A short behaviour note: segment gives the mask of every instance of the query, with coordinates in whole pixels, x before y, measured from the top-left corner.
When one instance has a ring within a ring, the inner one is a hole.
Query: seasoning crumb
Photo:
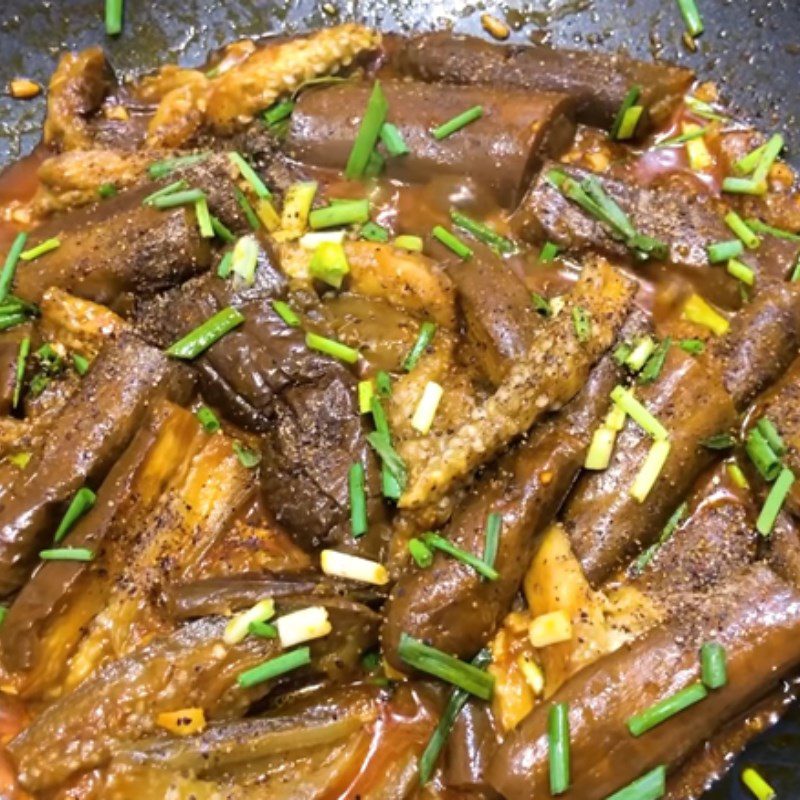
[[[42,91],[42,86],[36,82],[26,78],[15,78],[10,83],[8,89],[10,96],[16,99],[28,99],[38,96]]]
[[[484,29],[494,38],[500,40],[504,40],[508,38],[510,34],[510,30],[509,26],[492,15],[484,13],[481,17],[481,23]]]

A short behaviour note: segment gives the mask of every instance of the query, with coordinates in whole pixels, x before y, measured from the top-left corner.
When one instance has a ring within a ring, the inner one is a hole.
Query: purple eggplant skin
[[[489,782],[506,800],[532,800],[549,796],[548,713],[552,703],[566,703],[569,710],[571,766],[571,794],[584,800],[601,800],[662,763],[672,771],[725,724],[771,691],[800,664],[800,593],[763,565],[754,565],[708,595],[685,596],[671,619],[631,644],[603,658],[576,674],[548,702],[540,704],[506,739],[488,769]],[[728,681],[725,687],[710,692],[705,699],[637,738],[626,729],[629,718],[699,680],[699,649],[703,643],[715,639],[727,649]]]

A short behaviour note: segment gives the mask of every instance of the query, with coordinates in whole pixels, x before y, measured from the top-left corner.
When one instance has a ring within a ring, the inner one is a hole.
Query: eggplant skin
[[[629,645],[583,669],[569,681],[546,703],[539,705],[507,738],[490,764],[488,782],[507,800],[533,800],[549,796],[548,715],[551,703],[565,702],[569,709],[572,794],[582,800],[601,800],[662,763],[672,770],[727,723],[771,691],[800,664],[800,593],[763,565],[755,565],[706,595],[683,595],[671,620]],[[713,638],[727,649],[728,685],[709,693],[708,697],[638,738],[631,736],[626,727],[630,717],[699,680],[699,647]]]

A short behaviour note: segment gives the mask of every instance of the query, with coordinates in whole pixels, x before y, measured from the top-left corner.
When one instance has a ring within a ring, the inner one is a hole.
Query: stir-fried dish
[[[528,799],[633,800],[697,798],[737,751],[788,704],[800,663],[800,204],[794,171],[780,159],[784,139],[731,118],[715,90],[687,69],[603,54],[499,45],[442,32],[401,39],[348,23],[295,39],[233,42],[197,69],[168,65],[142,78],[118,78],[100,48],[62,55],[50,84],[42,146],[0,178],[4,243],[0,289],[0,717],[2,798],[230,800]]]

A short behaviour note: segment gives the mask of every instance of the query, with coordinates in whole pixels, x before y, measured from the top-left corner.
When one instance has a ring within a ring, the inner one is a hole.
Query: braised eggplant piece
[[[494,87],[503,86],[532,91],[563,92],[576,100],[579,121],[603,127],[610,126],[631,86],[640,86],[641,93],[637,102],[645,108],[654,124],[663,124],[695,77],[690,70],[673,66],[636,61],[620,54],[614,54],[556,49],[545,46],[499,46],[470,36],[458,36],[444,31],[416,36],[404,43],[399,54],[400,67],[418,79],[457,84],[480,84]]]
[[[469,175],[493,190],[501,204],[513,207],[522,195],[530,177],[543,157],[556,157],[569,147],[574,133],[572,104],[567,96],[556,94],[532,94],[503,89],[496,85],[490,90],[479,87],[450,87],[446,92],[425,83],[383,82],[382,87],[390,108],[389,119],[399,130],[410,152],[402,157],[387,161],[387,175],[402,180],[424,183],[437,173]],[[325,167],[344,169],[357,133],[361,110],[365,108],[372,87],[367,84],[346,83],[303,93],[293,114],[287,143],[290,153],[301,161]],[[481,118],[456,135],[439,138],[432,137],[429,131],[475,105],[483,109]]]

